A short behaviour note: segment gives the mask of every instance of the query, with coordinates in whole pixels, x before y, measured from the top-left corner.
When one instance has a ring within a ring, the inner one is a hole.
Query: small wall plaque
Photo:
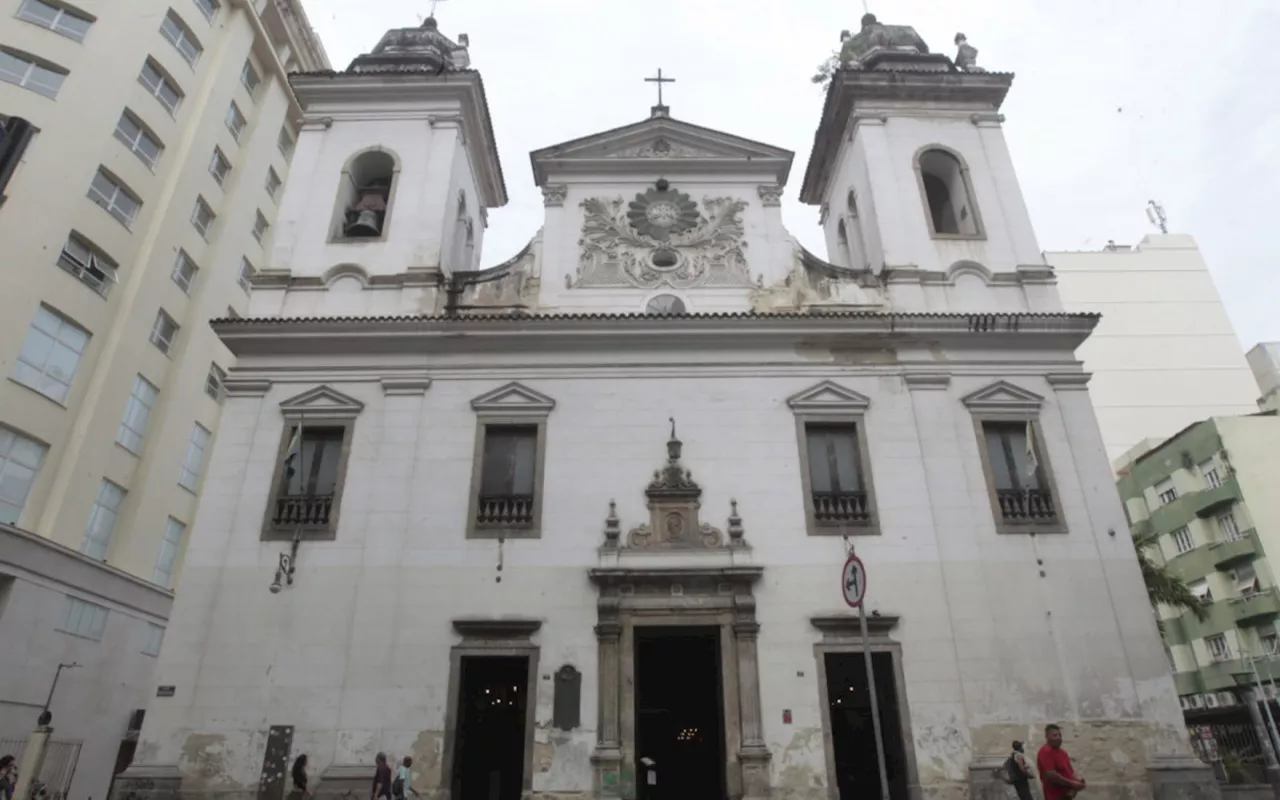
[[[580,716],[581,673],[571,665],[564,665],[555,674],[554,704],[553,711],[553,727],[562,730],[572,730],[580,725]]]
[[[176,687],[172,685],[162,685],[157,687],[156,696],[158,697],[165,698],[174,697],[176,691]]]

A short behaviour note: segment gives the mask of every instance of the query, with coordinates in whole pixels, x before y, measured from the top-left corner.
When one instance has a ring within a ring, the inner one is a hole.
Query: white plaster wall
[[[1265,410],[1280,410],[1280,342],[1264,342],[1256,345],[1247,352],[1246,357],[1260,391],[1258,406]]]
[[[476,187],[475,174],[465,147],[456,146],[453,155],[444,217],[441,222],[444,229],[444,242],[441,259],[447,269],[475,270],[480,262],[486,224],[483,220],[481,201]],[[459,254],[465,252],[462,247],[454,242],[454,236],[460,232],[455,224],[457,203],[460,196],[466,199],[466,216],[471,221],[473,232],[473,248],[469,263],[452,265],[448,259],[457,245]]]
[[[142,653],[148,637],[148,623],[164,624],[164,620],[113,604],[89,592],[77,592],[77,596],[110,608],[101,642],[59,631],[66,600],[64,592],[37,578],[0,575],[0,654],[0,739],[24,739],[34,729],[37,718],[47,698],[58,664],[77,662],[82,666],[61,672],[51,706],[55,740],[81,741],[82,745],[68,797],[106,797],[119,749],[133,711],[146,706],[154,690],[153,676],[158,658]]]
[[[861,211],[877,232],[867,236],[873,264],[895,267],[913,266],[927,270],[945,270],[957,261],[970,259],[995,272],[1012,271],[1018,264],[1031,265],[1043,263],[1010,156],[998,123],[973,123],[969,112],[949,114],[940,112],[928,117],[887,112],[887,122],[866,118],[857,123],[852,144],[845,143],[828,190],[828,246],[834,247],[836,225],[850,186],[856,187]],[[958,153],[967,165],[985,235],[981,240],[933,239],[929,232],[927,212],[914,164],[918,151],[932,145],[941,145]]]
[[[281,544],[258,541],[283,423],[277,404],[315,384],[278,383],[262,398],[235,397],[228,404],[157,681],[177,686],[176,697],[152,701],[139,763],[189,766],[204,753],[217,754],[225,780],[251,787],[261,764],[260,731],[273,724],[296,725],[294,749],[309,753],[314,767],[368,763],[377,749],[396,754],[437,747],[444,720],[453,617],[511,615],[540,618],[541,676],[568,662],[582,670],[582,729],[556,750],[557,766],[535,776],[535,791],[587,790],[596,706],[595,594],[586,571],[596,564],[610,498],[627,529],[647,519],[642,489],[663,459],[669,414],[677,417],[687,465],[704,488],[702,518],[724,528],[731,498],[738,500],[753,563],[766,567],[757,591],[764,728],[777,771],[794,766],[824,780],[811,615],[842,610],[836,576],[845,554],[839,539],[806,537],[795,426],[785,398],[826,378],[870,396],[866,430],[883,535],[857,541],[870,571],[870,607],[903,616],[894,637],[903,644],[911,725],[924,784],[966,780],[970,758],[1004,748],[1007,726],[1059,721],[1143,720],[1169,734],[1148,738],[1147,749],[1182,753],[1185,743],[1169,668],[1146,604],[1124,522],[1086,392],[1056,391],[1030,368],[961,367],[946,391],[909,391],[894,370],[799,363],[777,368],[778,353],[759,353],[754,360],[776,366],[713,367],[688,358],[661,368],[603,364],[598,357],[549,369],[475,355],[458,371],[441,364],[425,396],[385,396],[374,380],[331,384],[366,404],[356,424],[336,542],[302,544],[295,585],[275,597],[267,592]],[[464,539],[476,423],[469,400],[514,379],[557,400],[549,419],[542,539],[505,542],[499,583],[497,542]],[[1044,396],[1043,437],[1070,533],[1057,536],[1002,536],[995,533],[971,417],[958,399],[1002,376]],[[539,741],[550,718],[549,678],[538,685]],[[330,364],[336,381],[340,359],[318,357],[295,366]],[[622,359],[652,365],[662,357],[638,351]]]
[[[1192,423],[1210,417],[1256,412],[1257,386],[1206,265],[1192,237],[1184,235],[1150,235],[1132,249],[1092,252],[1052,252],[1045,255],[1056,271],[1062,303],[1068,311],[1102,313],[1102,320],[1089,339],[1076,352],[1093,376],[1090,389],[1110,458],[1114,460],[1146,438],[1159,442]]]

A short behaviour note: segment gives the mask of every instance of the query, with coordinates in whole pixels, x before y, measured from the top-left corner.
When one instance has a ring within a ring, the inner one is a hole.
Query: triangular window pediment
[[[474,398],[471,402],[472,408],[479,414],[510,415],[536,415],[545,416],[555,408],[555,400],[549,397],[517,382],[512,382]]]
[[[817,384],[788,398],[787,403],[795,412],[856,413],[868,408],[870,401],[867,396],[828,380]]]
[[[364,406],[362,402],[340,392],[326,385],[321,385],[281,402],[280,409],[287,418],[313,416],[329,418],[355,417],[361,412]]]
[[[966,396],[961,401],[973,411],[1024,412],[1037,412],[1045,400],[1042,396],[1006,381],[1000,380]]]

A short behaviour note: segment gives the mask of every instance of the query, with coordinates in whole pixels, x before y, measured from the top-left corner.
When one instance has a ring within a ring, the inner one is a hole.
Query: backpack
[[[1022,771],[1014,756],[1011,754],[1002,765],[993,769],[993,777],[1001,781],[1006,784],[1014,784],[1024,778]]]
[[[391,786],[391,794],[393,798],[404,798],[404,780],[397,770],[397,775],[393,780]]]

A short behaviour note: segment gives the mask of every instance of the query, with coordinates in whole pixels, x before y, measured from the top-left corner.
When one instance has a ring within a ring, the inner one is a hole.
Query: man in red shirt
[[[1070,758],[1066,750],[1062,748],[1062,734],[1059,726],[1051,724],[1046,726],[1045,733],[1046,742],[1040,749],[1037,756],[1037,766],[1040,774],[1045,800],[1069,800],[1086,787],[1085,781],[1074,774]]]

